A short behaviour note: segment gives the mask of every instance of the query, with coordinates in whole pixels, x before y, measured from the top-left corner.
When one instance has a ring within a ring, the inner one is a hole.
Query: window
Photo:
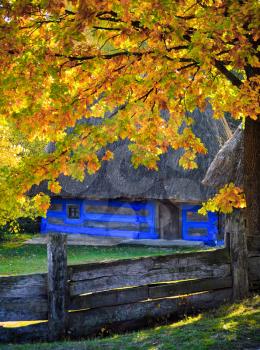
[[[196,211],[187,211],[187,221],[194,222],[208,222],[208,215],[201,215]]]
[[[80,206],[78,205],[68,205],[67,208],[67,214],[68,218],[73,219],[79,219],[80,217]]]
[[[121,206],[122,207],[117,206],[107,205],[86,205],[85,207],[85,211],[88,213],[106,214],[125,215],[135,215],[148,216],[148,210],[143,209],[137,210],[137,211],[132,208]]]

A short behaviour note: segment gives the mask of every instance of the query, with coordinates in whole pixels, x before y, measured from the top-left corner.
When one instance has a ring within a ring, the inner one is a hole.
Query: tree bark
[[[233,295],[233,300],[239,300],[244,298],[248,296],[249,291],[248,270],[248,255],[246,241],[246,235],[244,214],[245,214],[244,210],[235,209],[232,214],[228,218],[226,228],[226,246],[230,253],[231,260],[231,264]]]
[[[251,238],[254,237],[260,237],[260,121],[255,121],[247,117],[246,121],[244,137],[244,188],[246,196],[247,205],[246,214],[246,222],[247,236]]]

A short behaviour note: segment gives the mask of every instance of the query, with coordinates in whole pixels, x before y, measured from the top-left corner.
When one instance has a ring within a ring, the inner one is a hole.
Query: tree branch
[[[196,65],[199,69],[200,68],[196,62],[192,63],[191,63],[187,65],[181,67],[177,69],[177,71],[181,71],[191,67],[196,67]]]
[[[150,50],[146,51],[123,51],[107,54],[94,55],[82,56],[73,56],[71,55],[69,56],[57,53],[53,55],[56,57],[66,58],[72,61],[82,61],[89,60],[97,58],[110,59],[121,56],[129,56],[141,57],[145,55],[155,54],[157,53],[153,50]],[[165,55],[161,57],[163,57],[169,60],[176,62],[193,62],[194,64],[194,60],[189,58],[181,58],[175,59],[170,57],[170,56]],[[179,50],[183,49],[183,46],[178,46],[171,48],[171,50]]]
[[[198,63],[193,60],[194,59],[188,58],[183,58],[185,57],[177,58],[173,58],[167,55],[163,56],[165,58],[168,60],[175,62],[182,62],[186,63],[185,62],[189,63],[190,62],[194,64],[196,64]]]
[[[226,77],[233,85],[238,87],[239,89],[242,84],[242,81],[238,78],[230,71],[226,68],[222,61],[215,59],[214,62],[215,67],[224,75],[226,76]]]
[[[114,31],[119,31],[123,30],[121,28],[113,27],[112,28],[110,27],[93,26],[93,28],[99,30]]]
[[[149,90],[147,91],[149,92],[147,92],[143,95],[137,99],[136,98],[135,102],[138,101],[142,100],[143,98],[144,102],[145,102],[145,101],[149,95],[154,89],[154,87],[153,87]]]

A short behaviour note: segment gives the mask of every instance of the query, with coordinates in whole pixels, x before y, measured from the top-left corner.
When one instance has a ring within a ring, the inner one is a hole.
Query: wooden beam
[[[0,298],[0,322],[15,321],[25,321],[34,320],[32,321],[39,320],[47,320],[48,314],[48,308],[47,297],[23,297],[17,298],[12,297],[8,298]],[[27,287],[30,289],[30,286]]]
[[[33,275],[12,276],[0,277],[0,321],[8,321],[47,320],[47,274],[31,274]]]
[[[106,291],[84,295],[79,295],[71,298],[69,310],[73,310],[94,309],[106,306],[113,306],[120,305],[142,301],[146,301],[160,298],[177,296],[201,292],[207,292],[213,290],[218,290],[232,287],[232,280],[230,275],[229,277],[221,278],[201,279],[184,281],[173,283],[151,285]]]
[[[71,296],[92,292],[102,291],[117,288],[134,286],[138,286],[155,283],[196,278],[223,278],[230,275],[230,258],[226,249],[218,249],[214,251],[169,255],[135,259],[127,259],[119,261],[96,263],[92,263],[81,265],[69,266],[70,292]]]
[[[67,302],[68,298],[67,275],[67,236],[62,234],[53,233],[49,235],[47,247],[48,259],[48,310],[49,340],[56,340],[61,339],[66,335],[67,321]]]
[[[124,331],[129,331],[133,329],[138,329],[160,318],[165,319],[172,316],[177,317],[212,308],[222,305],[230,300],[232,293],[232,288],[224,289],[186,296],[173,298],[168,298],[130,303],[121,305],[101,307],[82,311],[69,313],[69,331],[71,338],[77,339],[81,337],[101,334],[104,330],[116,333]]]
[[[200,292],[207,292],[213,290],[218,290],[232,287],[232,283],[231,276],[223,278],[210,278],[191,280],[173,283],[155,285],[149,287],[149,298],[152,299],[165,297],[169,297],[195,293]]]

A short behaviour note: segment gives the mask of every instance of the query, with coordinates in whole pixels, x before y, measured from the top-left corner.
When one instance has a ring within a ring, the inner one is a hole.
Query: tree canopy
[[[120,139],[129,139],[133,165],[137,167],[141,164],[155,170],[160,156],[170,148],[185,150],[179,164],[187,169],[196,169],[196,157],[198,153],[206,154],[207,150],[200,140],[192,131],[192,120],[186,113],[197,107],[203,110],[209,101],[218,119],[227,111],[236,119],[251,118],[257,120],[259,113],[259,64],[258,55],[259,33],[259,3],[255,0],[246,1],[210,0],[143,0],[100,1],[88,0],[71,1],[61,0],[1,0],[0,5],[0,60],[1,70],[0,93],[0,114],[1,142],[3,153],[0,163],[0,173],[1,209],[0,222],[23,215],[44,213],[49,204],[48,198],[42,194],[33,199],[26,198],[26,191],[34,184],[38,184],[44,179],[48,179],[50,188],[54,193],[59,191],[59,185],[55,180],[61,172],[82,180],[86,168],[90,174],[99,170],[102,161],[108,161],[114,155],[108,150],[103,158],[99,158],[97,151]],[[91,123],[75,124],[82,117],[102,117],[103,121],[97,125]],[[44,147],[48,142],[56,142],[55,151],[50,154],[45,152]],[[118,112],[106,119],[106,112],[116,108]],[[241,195],[237,188],[231,186],[227,192]],[[161,110],[167,110],[167,118],[161,114]],[[73,131],[68,133],[67,129],[72,127]]]

